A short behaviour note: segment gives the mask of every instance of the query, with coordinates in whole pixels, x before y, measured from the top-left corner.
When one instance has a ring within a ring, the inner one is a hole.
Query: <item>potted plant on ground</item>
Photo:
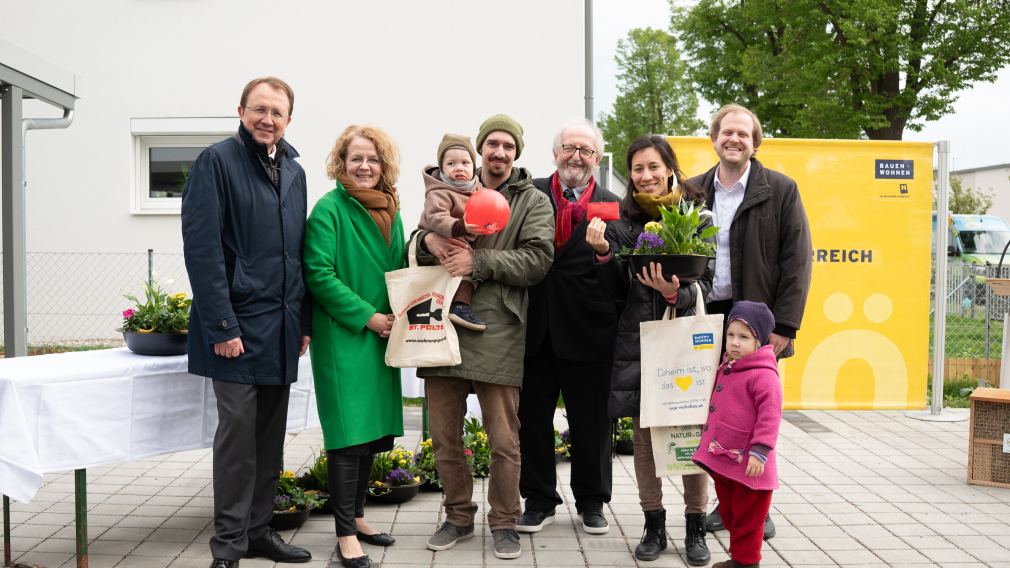
[[[487,435],[480,420],[472,417],[465,420],[464,427],[463,444],[468,466],[474,478],[485,478],[490,476],[490,447]]]
[[[321,506],[323,502],[316,490],[305,490],[299,486],[298,480],[293,472],[285,469],[280,475],[274,499],[273,515],[267,525],[279,531],[299,528],[308,518],[311,510]]]
[[[120,330],[123,334],[127,346],[131,351],[143,355],[155,355],[160,356],[185,354],[187,350],[187,338],[190,306],[192,302],[184,292],[169,294],[162,290],[155,282],[146,282],[143,299],[125,292],[124,297],[134,303],[134,307],[128,308],[122,312],[123,320]]]
[[[389,451],[376,454],[374,459],[367,492],[368,497],[374,501],[389,504],[402,503],[408,501],[417,495],[421,483],[421,479],[414,469],[414,455],[401,447],[397,447]]]
[[[310,467],[298,478],[300,487],[307,491],[316,491],[323,504],[319,507],[313,509],[312,513],[332,513],[332,506],[329,498],[328,475],[328,464],[326,451],[323,449],[318,452],[317,457]]]
[[[566,458],[570,458],[570,444],[566,442],[563,434],[556,429],[554,429],[554,440],[555,464],[559,463]]]
[[[420,488],[421,491],[441,491],[442,486],[435,463],[434,453],[432,445],[432,440],[429,438],[420,443],[417,450],[414,454],[414,469],[421,478],[422,482]]]
[[[623,455],[633,455],[633,422],[631,418],[625,417],[618,420],[615,443],[615,453]]]
[[[701,229],[706,217],[711,217],[707,211],[703,216],[700,207],[696,207],[694,202],[682,199],[678,206],[659,206],[660,220],[647,223],[637,238],[634,249],[623,247],[618,254],[627,258],[632,271],[639,273],[652,262],[657,262],[662,266],[665,279],[675,274],[685,284],[697,280],[704,272],[708,263],[715,255],[714,246],[706,240],[718,233],[718,227],[711,225]]]

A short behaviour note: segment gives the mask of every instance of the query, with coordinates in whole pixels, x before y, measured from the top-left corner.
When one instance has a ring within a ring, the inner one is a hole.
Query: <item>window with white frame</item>
[[[198,156],[205,148],[230,136],[229,129],[237,126],[235,119],[154,118],[150,119],[132,119],[131,126],[134,142],[135,164],[135,179],[131,203],[131,214],[178,214],[181,209],[181,199],[187,176]]]

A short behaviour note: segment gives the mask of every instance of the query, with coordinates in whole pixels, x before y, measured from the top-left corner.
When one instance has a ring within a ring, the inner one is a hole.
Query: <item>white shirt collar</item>
[[[749,178],[752,162],[748,161],[747,167],[745,171],[738,181],[732,185],[729,189],[722,185],[719,176],[719,169],[721,168],[721,164],[717,166],[715,173],[715,184],[716,188],[731,192],[735,190],[738,186],[742,189],[746,189]]]

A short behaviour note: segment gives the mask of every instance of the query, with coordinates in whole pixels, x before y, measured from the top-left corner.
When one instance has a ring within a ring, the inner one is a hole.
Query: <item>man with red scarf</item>
[[[563,396],[571,437],[571,487],[584,531],[590,534],[605,534],[610,529],[602,508],[611,498],[612,475],[610,458],[612,441],[607,406],[613,351],[619,312],[613,299],[605,297],[597,281],[593,252],[586,242],[587,215],[594,203],[619,201],[619,197],[598,185],[593,175],[600,163],[604,142],[600,130],[583,119],[564,126],[555,137],[553,147],[556,170],[552,176],[533,180],[534,185],[550,198],[555,214],[556,225],[554,262],[544,281],[530,288],[523,384],[519,404],[521,465],[520,490],[526,508],[515,529],[520,532],[537,532],[554,521],[555,507],[563,502],[557,490],[554,454],[553,419],[559,393]]]

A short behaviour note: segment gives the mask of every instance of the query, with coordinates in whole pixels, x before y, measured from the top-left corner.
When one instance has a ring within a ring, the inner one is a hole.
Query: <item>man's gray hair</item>
[[[558,130],[554,138],[553,149],[559,152],[561,145],[561,138],[564,133],[569,130],[580,130],[595,137],[595,150],[600,154],[604,153],[605,143],[602,131],[596,126],[585,118],[580,118],[568,121]]]

